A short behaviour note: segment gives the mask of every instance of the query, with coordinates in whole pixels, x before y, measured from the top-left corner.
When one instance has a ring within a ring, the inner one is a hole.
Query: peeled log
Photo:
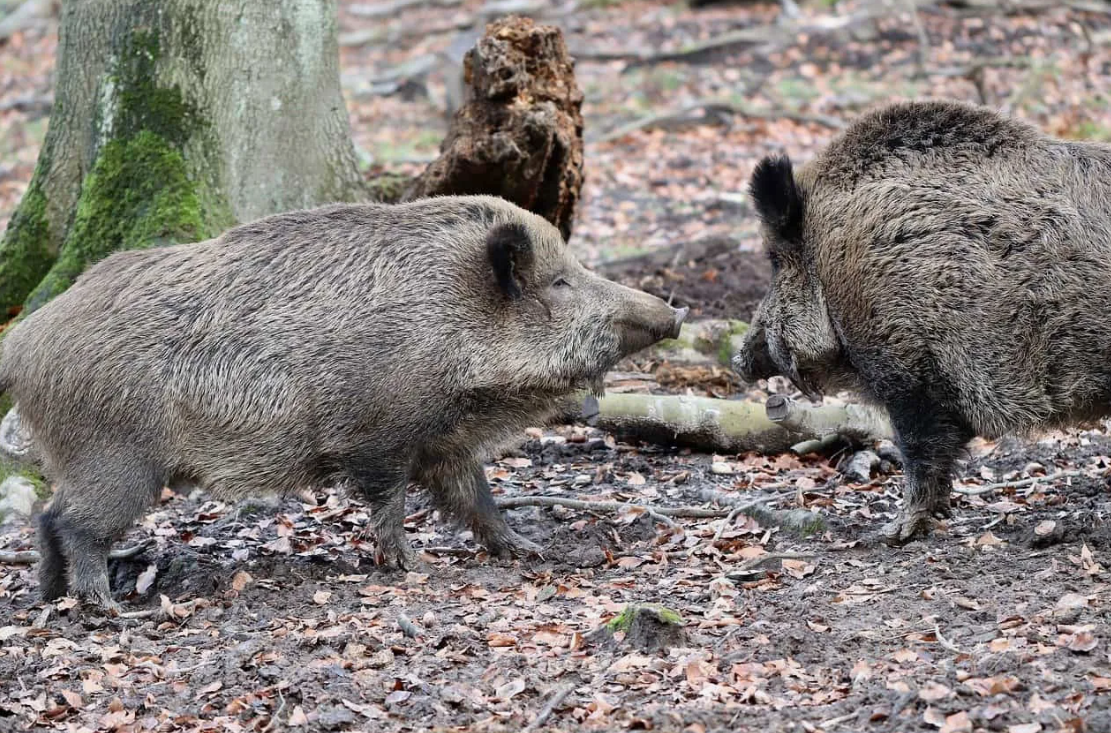
[[[768,397],[765,404],[767,418],[772,422],[796,433],[808,435],[813,438],[822,438],[828,435],[839,435],[863,442],[894,439],[894,432],[888,417],[882,409],[860,404],[810,405],[779,394]]]
[[[771,412],[757,402],[700,397],[625,393],[611,393],[599,398],[592,395],[583,395],[580,414],[576,418],[626,439],[633,439],[664,445],[678,445],[705,452],[738,453],[753,451],[768,454],[783,453],[801,441],[837,434],[863,442],[892,438],[893,433],[886,416],[876,409],[856,404],[834,403],[811,407],[774,394],[768,401]]]
[[[583,122],[581,111],[583,96],[575,81],[573,65],[560,30],[556,26],[536,25],[532,19],[509,15],[488,25],[484,36],[464,58],[464,96],[462,106],[454,115],[438,159],[410,184],[401,199],[408,200],[437,195],[483,194],[500,196],[553,222],[566,240],[570,236],[574,212],[583,181]]]
[[[767,419],[762,406],[753,402],[686,396],[626,394],[608,394],[599,399],[589,395],[584,401],[583,417],[590,423],[617,436],[666,445],[680,445],[698,450],[727,453],[754,451],[765,453],[784,452],[800,439],[798,435]]]

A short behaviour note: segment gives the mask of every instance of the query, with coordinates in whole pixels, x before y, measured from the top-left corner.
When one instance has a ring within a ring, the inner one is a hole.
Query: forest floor
[[[877,542],[877,530],[896,511],[901,477],[886,467],[864,484],[842,481],[835,456],[716,456],[622,443],[591,428],[565,427],[533,432],[518,451],[487,468],[498,496],[537,494],[669,507],[706,504],[704,494],[775,496],[778,508],[805,507],[825,517],[825,530],[805,538],[740,517],[658,521],[635,507],[620,512],[528,507],[508,511],[510,524],[546,549],[544,559],[511,561],[486,558],[470,537],[441,522],[418,491],[411,494],[407,533],[426,563],[418,572],[389,572],[373,565],[364,505],[332,492],[232,505],[170,493],[119,545],[149,542],[143,554],[112,562],[113,585],[130,617],[107,619],[70,604],[38,605],[33,565],[0,565],[0,730],[216,730],[519,731],[524,730],[1069,732],[1111,730],[1110,439],[1106,431],[1056,433],[1029,441],[974,442],[957,485],[983,493],[954,495],[954,516],[933,537],[895,550]],[[880,22],[829,23],[867,8],[863,3],[811,4],[772,41],[660,61],[642,54],[686,54],[693,42],[776,22],[778,4],[732,4],[695,11],[675,2],[598,2],[561,19],[585,94],[587,182],[571,245],[584,260],[628,282],[692,306],[697,316],[747,318],[769,281],[742,194],[755,160],[776,149],[803,161],[865,107],[892,97],[947,96],[998,104],[1062,136],[1111,140],[1111,103],[1096,90],[1111,88],[1111,13],[1055,7],[1027,12],[924,7],[915,18],[889,10]],[[442,73],[427,77],[428,96],[371,96],[360,90],[387,70],[442,48],[483,3],[468,1],[390,18],[385,39],[343,47],[342,60],[355,139],[368,158],[367,170],[419,170],[444,134]],[[46,126],[55,40],[51,28],[14,35],[0,50],[0,214],[9,217],[29,179]],[[644,651],[622,633],[607,641],[593,633],[632,603],[660,603],[682,615],[685,638],[666,650]],[[707,98],[729,101],[739,113],[670,122],[602,141],[621,124]],[[665,267],[611,264],[617,259],[690,242],[721,242],[707,256],[675,257]],[[384,27],[361,3],[343,1],[340,26],[347,40]],[[0,530],[0,548],[20,551],[33,545],[29,527],[11,522]],[[696,382],[684,388],[698,394],[714,387]]]

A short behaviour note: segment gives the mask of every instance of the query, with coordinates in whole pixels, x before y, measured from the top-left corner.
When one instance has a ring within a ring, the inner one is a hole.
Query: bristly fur
[[[794,177],[791,160],[785,153],[763,158],[756,166],[750,181],[750,194],[760,218],[781,243],[791,245],[801,245],[803,217],[803,199]]]
[[[279,214],[233,228],[208,242],[120,252],[92,265],[71,287],[4,334],[0,368],[46,474],[57,487],[40,527],[40,586],[47,600],[67,592],[102,605],[113,604],[106,565],[110,543],[155,503],[163,486],[196,485],[220,501],[338,484],[350,487],[369,503],[378,553],[385,564],[412,567],[415,559],[404,532],[406,487],[412,482],[424,488],[444,515],[459,520],[491,554],[524,554],[540,548],[511,530],[494,501],[481,464],[500,446],[517,439],[527,426],[544,424],[586,385],[592,385],[622,358],[674,332],[682,315],[654,296],[606,280],[582,267],[552,224],[499,198],[445,195],[399,204],[336,205]]]
[[[1111,303],[1111,145],[1051,138],[1029,124],[986,107],[951,101],[931,100],[884,105],[859,117],[824,149],[793,173],[785,158],[763,160],[752,177],[752,197],[762,219],[769,254],[785,256],[733,362],[746,381],[792,372],[826,392],[849,388],[887,409],[905,462],[905,510],[884,532],[885,539],[897,544],[929,531],[933,517],[948,514],[951,479],[962,449],[975,434],[990,438],[1084,424],[1111,414],[1111,324],[1106,317]],[[805,204],[805,249],[789,242],[802,207],[795,199],[799,192]]]
[[[524,279],[524,272],[528,269],[532,259],[532,243],[527,227],[517,222],[510,222],[497,225],[487,235],[487,254],[493,268],[499,288],[510,298],[515,300],[521,297],[520,281]]]

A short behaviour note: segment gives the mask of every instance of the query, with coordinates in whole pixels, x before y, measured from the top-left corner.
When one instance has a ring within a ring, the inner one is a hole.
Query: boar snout
[[[685,307],[677,309],[673,308],[661,299],[647,293],[622,287],[626,299],[615,315],[614,324],[620,335],[620,349],[625,356],[650,346],[664,339],[675,338],[679,335],[680,329],[689,312],[689,308]]]
[[[683,324],[689,312],[689,307],[682,307],[674,311],[674,316],[671,329],[666,338],[674,339],[679,337],[682,324]]]
[[[764,328],[759,324],[753,324],[741,347],[734,355],[731,361],[732,368],[746,384],[755,384],[758,380],[780,375],[781,371],[772,358],[766,339]]]

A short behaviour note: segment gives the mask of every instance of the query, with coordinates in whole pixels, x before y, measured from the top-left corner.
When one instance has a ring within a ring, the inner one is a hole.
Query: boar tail
[[[750,181],[749,192],[760,218],[777,240],[780,246],[795,247],[800,246],[802,242],[804,199],[794,177],[792,163],[786,154],[765,157],[756,165]]]

